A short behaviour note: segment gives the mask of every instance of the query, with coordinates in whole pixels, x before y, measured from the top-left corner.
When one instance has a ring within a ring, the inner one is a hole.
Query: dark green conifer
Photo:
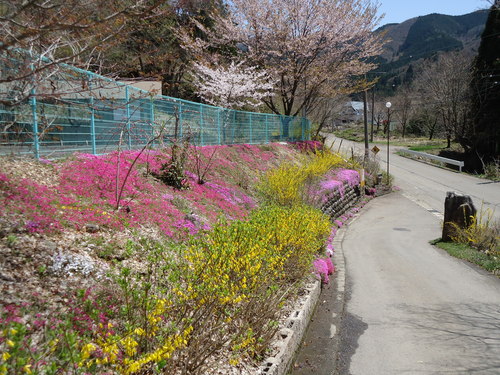
[[[477,166],[498,159],[500,155],[500,0],[496,0],[490,9],[486,25],[482,35],[479,50],[474,65],[474,72],[471,87],[471,123],[468,140],[473,155],[476,159]]]

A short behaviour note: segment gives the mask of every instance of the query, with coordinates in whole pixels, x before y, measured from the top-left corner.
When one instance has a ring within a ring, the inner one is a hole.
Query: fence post
[[[268,119],[269,115],[267,114],[265,114],[265,135],[266,143],[269,143],[269,128]]]
[[[220,145],[222,144],[221,139],[222,134],[220,133],[222,132],[220,118],[220,108],[217,108],[217,119],[218,137],[218,144]]]
[[[94,102],[94,98],[92,94],[92,78],[89,74],[88,77],[88,82],[90,98],[90,135],[91,139],[92,155],[96,155],[96,144],[95,125],[95,115]]]
[[[305,132],[306,122],[306,118],[304,117],[302,117],[301,126],[301,141],[304,141],[305,139]]]
[[[234,110],[232,110],[233,116],[233,120],[231,128],[232,128],[232,135],[231,144],[234,144],[235,133],[236,121],[236,111]]]
[[[204,146],[203,127],[204,129],[203,112],[203,104],[199,104],[200,118],[200,146]]]
[[[128,146],[130,150],[131,148],[131,143],[130,124],[130,106],[129,99],[130,101],[129,94],[129,87],[127,86],[126,85],[125,90],[126,109],[127,125],[126,123],[127,128]]]
[[[32,112],[33,122],[33,135],[34,151],[34,155],[37,160],[40,156],[39,151],[39,140],[38,129],[37,108],[36,91],[34,87],[33,87],[31,91],[31,95],[30,99]]]
[[[155,119],[154,108],[154,99],[152,95],[150,97],[150,123],[152,136],[154,139],[155,134],[154,133],[154,127],[155,129],[154,123]],[[154,142],[153,140],[153,145],[151,146],[154,146]]]
[[[253,123],[252,119],[253,117],[252,113],[250,113],[249,126],[250,127],[249,132],[249,143],[252,144],[253,142]]]
[[[284,124],[284,120],[283,122],[284,116],[282,115],[280,115],[280,137],[279,135],[280,142],[283,141]]]
[[[181,138],[183,137],[183,133],[182,118],[182,103],[180,100],[178,107],[178,124],[179,128],[178,130],[179,132],[178,137]]]

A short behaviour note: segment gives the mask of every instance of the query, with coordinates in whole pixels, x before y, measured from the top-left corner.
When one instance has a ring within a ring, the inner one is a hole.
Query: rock
[[[85,227],[85,231],[88,233],[95,233],[99,232],[100,228],[98,225],[94,224],[86,224]]]
[[[445,200],[444,221],[442,235],[442,241],[451,241],[455,231],[453,223],[457,225],[460,228],[464,229],[471,225],[473,221],[477,211],[470,196],[463,195],[457,195],[453,192],[448,192]]]
[[[9,234],[13,233],[17,233],[21,232],[20,227],[19,229],[19,224],[14,222],[10,222],[7,220],[0,220],[0,238],[3,238],[8,236]]]
[[[12,277],[9,275],[0,273],[0,280],[6,281],[9,282],[15,282],[16,280]]]
[[[38,243],[37,248],[42,251],[51,252],[55,252],[57,248],[57,244],[55,242],[47,240],[43,240]]]
[[[186,214],[184,218],[185,220],[189,221],[194,224],[195,224],[195,226],[198,221],[198,219],[195,214],[191,213],[190,214]]]

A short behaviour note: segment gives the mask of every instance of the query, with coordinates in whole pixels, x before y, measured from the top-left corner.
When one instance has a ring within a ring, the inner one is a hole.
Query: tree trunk
[[[435,130],[437,123],[437,119],[436,119],[431,127],[430,126],[429,133],[429,140],[432,140],[434,135]]]

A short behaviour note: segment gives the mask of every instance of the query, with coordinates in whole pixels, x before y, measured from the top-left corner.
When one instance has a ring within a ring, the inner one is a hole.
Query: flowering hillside
[[[37,162],[20,159],[3,158],[0,167],[0,280],[2,312],[0,318],[0,374],[19,373],[130,374],[152,372],[175,374],[204,373],[210,363],[228,367],[227,373],[236,373],[241,363],[251,367],[265,354],[276,331],[285,305],[294,297],[304,278],[315,268],[325,283],[334,268],[325,252],[332,254],[331,244],[336,229],[350,214],[338,219],[333,228],[328,218],[317,209],[303,202],[322,202],[318,199],[304,200],[304,193],[327,197],[336,190],[343,194],[344,184],[359,184],[359,174],[338,155],[319,150],[320,143],[307,142],[298,144],[214,146],[184,148],[185,159],[177,159],[168,151],[126,151],[97,156],[81,154],[62,160]],[[173,171],[181,189],[166,185],[161,177]]]

